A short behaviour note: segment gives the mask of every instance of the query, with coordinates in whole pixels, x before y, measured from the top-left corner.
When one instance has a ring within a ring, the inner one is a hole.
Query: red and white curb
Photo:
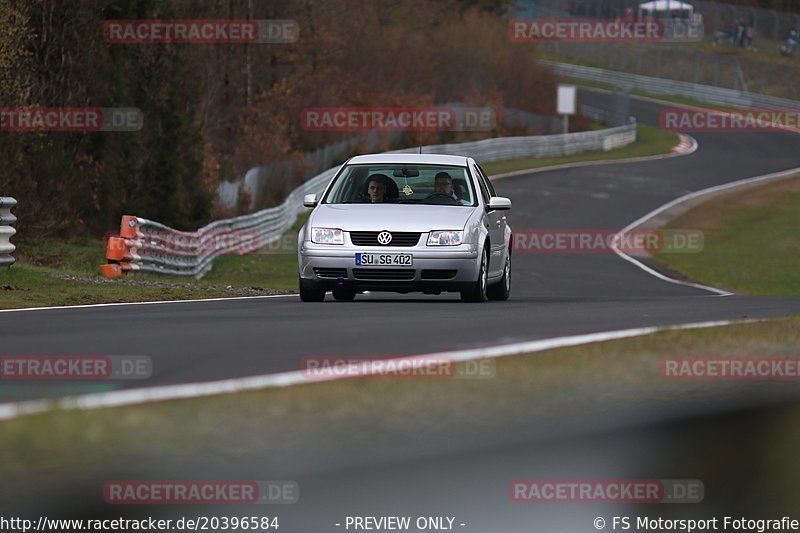
[[[679,134],[680,141],[678,145],[674,146],[670,151],[681,154],[687,154],[692,153],[697,150],[698,145],[695,139],[687,135],[683,134]]]
[[[489,176],[489,180],[494,180],[523,175],[545,172],[567,168],[575,168],[588,166],[631,163],[658,160],[693,154],[698,148],[698,144],[696,140],[690,136],[682,134],[679,137],[686,137],[691,144],[687,150],[679,152],[675,150],[680,144],[673,147],[669,153],[660,154],[648,156],[640,156],[627,158],[599,160],[566,163],[536,168],[515,171]]]

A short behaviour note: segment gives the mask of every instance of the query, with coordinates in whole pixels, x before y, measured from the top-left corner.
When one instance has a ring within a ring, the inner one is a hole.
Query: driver
[[[463,205],[462,201],[458,197],[455,192],[453,186],[453,178],[446,172],[440,172],[436,174],[434,186],[435,192],[446,194],[452,198],[456,203],[458,205]]]
[[[369,177],[367,189],[367,194],[371,203],[380,203],[385,202],[386,198],[387,186],[388,177],[382,174],[374,174]]]

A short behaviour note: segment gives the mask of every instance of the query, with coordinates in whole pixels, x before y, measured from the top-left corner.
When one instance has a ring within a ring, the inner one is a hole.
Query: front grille
[[[340,277],[347,278],[347,270],[343,268],[314,268],[314,271],[317,276],[321,278],[329,278],[336,279]]]
[[[356,279],[367,280],[413,280],[415,275],[415,269],[377,269],[355,268],[353,270],[353,275]]]
[[[385,245],[379,244],[377,237],[380,231],[354,231],[350,233],[350,238],[354,245],[363,246],[403,246],[405,247],[416,246],[419,241],[421,233],[417,232],[390,232],[392,236],[391,242]]]
[[[431,269],[426,269],[421,271],[421,279],[442,280],[451,279],[455,277],[457,273],[457,270]]]

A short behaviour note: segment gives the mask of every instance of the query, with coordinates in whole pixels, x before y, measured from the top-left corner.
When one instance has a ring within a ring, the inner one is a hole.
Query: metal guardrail
[[[578,80],[607,84],[614,86],[624,86],[653,94],[679,96],[717,105],[747,108],[770,109],[800,109],[800,102],[793,100],[706,85],[614,71],[544,60],[539,61],[548,66],[558,75]]]
[[[299,161],[290,160],[253,167],[232,181],[222,180],[217,187],[217,204],[224,209],[231,209],[238,206],[243,193],[247,194],[250,211],[255,209],[263,199],[265,192],[269,187],[282,186],[294,175],[298,167],[307,167],[302,176],[308,179],[329,168],[355,150],[367,153],[374,153],[385,141],[389,147],[398,145],[408,132],[398,130],[388,131],[371,130],[362,132],[349,138],[325,146],[307,154]],[[526,111],[512,108],[502,108],[502,123],[506,126],[523,126],[542,134],[561,133],[563,125],[561,117],[540,115]],[[469,107],[462,103],[454,102],[433,106],[433,108],[457,109]],[[624,122],[601,121],[610,126],[620,125],[627,122],[626,116]]]
[[[482,162],[486,162],[527,157],[556,157],[596,150],[608,150],[629,144],[636,140],[636,122],[625,125],[598,131],[587,131],[556,135],[496,138],[470,142],[428,146],[422,151],[427,154],[442,154],[468,156]],[[410,148],[387,153],[416,153],[418,149]]]
[[[297,215],[305,209],[302,205],[302,197],[307,194],[320,194],[335,174],[339,167],[334,167],[308,180],[289,194],[284,202],[278,206],[242,216],[215,221],[193,232],[182,232],[152,220],[139,217],[123,217],[122,235],[128,234],[132,238],[123,238],[124,242],[108,240],[125,249],[114,255],[109,247],[107,257],[117,256],[118,266],[103,269],[105,276],[120,275],[129,270],[137,270],[162,274],[193,277],[199,279],[211,270],[215,257],[229,253],[247,253],[263,247],[277,240],[296,221]]]
[[[247,215],[215,221],[193,232],[182,232],[152,220],[130,216],[123,217],[121,238],[109,239],[107,253],[110,263],[101,267],[105,276],[118,276],[134,270],[181,276],[190,276],[199,279],[211,269],[215,258],[226,253],[247,253],[264,247],[278,240],[285,231],[293,225],[299,213],[305,210],[301,201],[305,194],[321,194],[340,167],[336,166],[308,180],[291,192],[282,204]],[[465,143],[424,146],[423,153],[469,156],[483,162],[525,157],[545,157],[567,155],[594,150],[608,150],[630,144],[636,140],[636,122],[632,121],[628,124],[603,130],[544,136],[528,136],[488,139]],[[387,153],[414,153],[419,149],[405,149]]]
[[[10,211],[12,207],[16,206],[17,202],[14,198],[6,197],[0,197],[0,270],[6,269],[14,263],[15,259],[12,254],[16,247],[8,241],[17,231],[11,226],[17,219]]]

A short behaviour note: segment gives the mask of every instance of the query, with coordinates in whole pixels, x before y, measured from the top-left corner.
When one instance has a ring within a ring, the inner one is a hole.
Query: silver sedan
[[[352,300],[359,291],[419,292],[438,294],[444,291],[458,291],[463,301],[507,300],[511,289],[511,233],[505,214],[511,207],[511,200],[496,195],[492,185],[479,165],[471,158],[445,155],[378,154],[353,157],[344,164],[321,196],[306,195],[304,206],[314,208],[298,237],[299,289],[302,301],[322,301],[329,289],[336,300]]]

